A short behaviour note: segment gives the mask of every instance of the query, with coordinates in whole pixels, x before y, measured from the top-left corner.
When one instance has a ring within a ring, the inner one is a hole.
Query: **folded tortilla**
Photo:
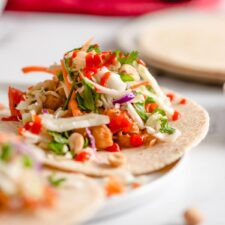
[[[124,155],[126,159],[126,163],[121,168],[113,168],[108,163],[108,158],[111,153],[110,152],[98,151],[97,154],[98,161],[88,161],[83,163],[57,157],[53,156],[49,157],[49,151],[43,159],[43,164],[65,171],[78,172],[93,176],[105,176],[115,174],[126,171],[128,171],[135,175],[141,175],[156,171],[174,162],[183,156],[186,151],[200,143],[202,139],[206,136],[209,126],[209,118],[208,114],[201,106],[188,99],[186,105],[176,104],[172,107],[182,115],[180,119],[171,123],[171,125],[181,131],[181,136],[174,142],[159,142],[155,145],[151,147],[130,148],[126,150],[121,151]],[[0,131],[16,131],[15,127],[18,126],[18,123],[8,122],[0,122]]]
[[[57,225],[66,225],[79,224],[85,221],[91,217],[97,211],[104,201],[104,194],[100,186],[95,183],[91,179],[81,175],[76,175],[60,174],[67,179],[63,185],[64,186],[56,188],[57,194],[56,202],[53,207],[45,208],[38,209],[34,211],[20,211],[16,212],[8,211],[9,212],[3,211],[0,212],[1,224],[8,225],[48,225],[52,224]]]

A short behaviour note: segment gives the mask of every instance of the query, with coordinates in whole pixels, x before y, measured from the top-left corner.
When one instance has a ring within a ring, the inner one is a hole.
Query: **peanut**
[[[118,167],[122,166],[125,162],[126,160],[123,154],[119,152],[115,153],[110,154],[109,158],[108,159],[109,164],[113,167]]]
[[[79,154],[77,153],[80,153],[83,148],[84,144],[84,139],[82,135],[78,133],[73,133],[69,138],[69,144],[71,152]]]
[[[187,225],[197,225],[202,223],[203,221],[203,216],[202,214],[198,209],[194,208],[190,208],[186,210],[184,214],[184,217]]]

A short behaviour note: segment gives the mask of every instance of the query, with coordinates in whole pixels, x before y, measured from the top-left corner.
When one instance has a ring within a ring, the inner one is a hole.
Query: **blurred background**
[[[108,225],[121,224],[134,225],[138,224],[174,225],[179,224],[180,215],[185,208],[194,205],[201,209],[206,216],[205,224],[225,224],[224,210],[225,206],[225,153],[224,149],[225,143],[224,129],[225,125],[224,110],[225,110],[223,90],[222,86],[225,80],[225,2],[220,0],[80,0],[0,0],[0,101],[7,104],[6,90],[9,84],[24,89],[27,85],[43,80],[49,76],[44,74],[38,74],[27,76],[22,75],[20,68],[27,65],[42,65],[47,66],[59,61],[65,51],[81,46],[89,37],[94,37],[94,42],[99,43],[102,49],[116,49],[120,48],[126,51],[137,49],[160,84],[179,92],[203,105],[208,110],[211,119],[210,132],[202,144],[195,150],[190,152],[186,162],[185,170],[177,179],[174,189],[157,200],[130,213],[118,216],[105,221],[94,221],[92,225]]]

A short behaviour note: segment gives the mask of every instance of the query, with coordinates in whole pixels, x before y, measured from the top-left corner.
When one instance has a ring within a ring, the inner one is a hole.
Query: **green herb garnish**
[[[60,70],[57,74],[57,76],[59,80],[60,81],[64,81],[62,70],[61,72]]]
[[[54,141],[53,141],[48,144],[48,148],[53,152],[58,155],[65,155],[65,153],[68,148],[68,146],[66,144],[58,143]]]
[[[28,155],[26,154],[22,156],[23,167],[24,166],[26,168],[31,168],[33,165],[33,161],[31,157]]]
[[[175,131],[175,129],[170,126],[168,122],[168,119],[164,117],[163,116],[160,120],[161,125],[160,132],[162,133],[173,134]]]
[[[85,148],[89,146],[89,140],[86,136],[84,139],[84,143],[83,148]]]
[[[148,118],[147,112],[146,112],[145,108],[145,104],[143,103],[135,103],[134,105],[135,109],[141,118],[146,122]]]
[[[136,61],[138,57],[138,53],[137,51],[133,51],[127,54],[124,55],[126,56],[121,57],[117,57],[118,61],[122,64],[131,64],[135,61]],[[116,53],[119,55],[121,54]]]
[[[78,103],[79,108],[84,111],[88,111],[97,112],[96,101],[99,99],[100,95],[101,94],[96,93],[96,91],[90,85],[90,84],[83,82],[84,88],[83,92],[81,94],[77,92],[76,95],[76,99]]]
[[[56,178],[56,174],[54,173],[52,173],[49,177],[48,175],[48,180],[50,184],[51,185],[55,187],[59,187],[62,183],[66,181],[66,178],[62,177],[63,178]]]
[[[155,109],[156,110],[152,113],[157,113],[163,116],[166,116],[166,114],[164,110],[159,108]]]
[[[148,96],[145,101],[145,104],[151,103],[155,103],[155,100],[153,98]]]
[[[100,53],[101,51],[98,45],[96,44],[92,45],[90,45],[87,51],[88,52],[95,51],[96,53]]]
[[[125,82],[130,81],[134,81],[133,77],[131,75],[122,73],[120,75],[121,80]]]
[[[62,144],[68,144],[68,137],[64,137],[63,134],[51,131],[47,132],[52,136],[55,142]]]
[[[2,151],[0,157],[1,160],[7,162],[9,161],[12,155],[12,149],[10,145],[8,144],[3,144],[2,147]]]

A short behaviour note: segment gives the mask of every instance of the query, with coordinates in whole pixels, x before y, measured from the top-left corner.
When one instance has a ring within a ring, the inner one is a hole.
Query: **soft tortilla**
[[[208,131],[209,123],[209,117],[207,112],[200,106],[192,101],[188,100],[186,105],[174,105],[174,108],[181,113],[181,119],[171,124],[182,132],[182,134],[176,141],[171,143],[165,142],[161,142],[150,148],[146,147],[124,150],[122,152],[126,158],[126,163],[123,167],[115,168],[110,167],[108,163],[108,157],[111,153],[100,151],[97,154],[99,162],[91,161],[80,163],[73,160],[57,159],[54,157],[43,157],[43,163],[47,165],[61,170],[75,172],[79,172],[93,176],[107,176],[107,175],[123,173],[128,170],[135,175],[141,175],[156,171],[178,160],[185,152],[187,150],[199,144],[206,135]],[[0,130],[5,130],[6,127],[5,122],[1,122],[0,126]]]
[[[199,78],[212,81],[223,82],[225,81],[225,63],[224,59],[225,45],[225,33],[224,29],[225,23],[225,19],[224,15],[193,12],[193,17],[192,19],[190,13],[181,11],[178,13],[171,11],[171,12],[162,14],[162,17],[155,20],[151,26],[143,28],[143,32],[140,32],[138,39],[138,45],[141,50],[143,55],[149,64],[158,68],[180,75],[180,74],[185,75],[188,77]]]
[[[69,175],[63,174],[63,177],[67,176],[67,179],[72,179],[73,185],[69,185],[58,189],[58,194],[56,203],[53,207],[49,208],[45,208],[34,212],[1,212],[0,215],[1,224],[8,225],[47,225],[51,224],[58,225],[66,225],[79,224],[85,220],[89,219],[99,208],[102,204],[104,199],[104,194],[100,186],[95,183],[91,180],[81,175]]]

